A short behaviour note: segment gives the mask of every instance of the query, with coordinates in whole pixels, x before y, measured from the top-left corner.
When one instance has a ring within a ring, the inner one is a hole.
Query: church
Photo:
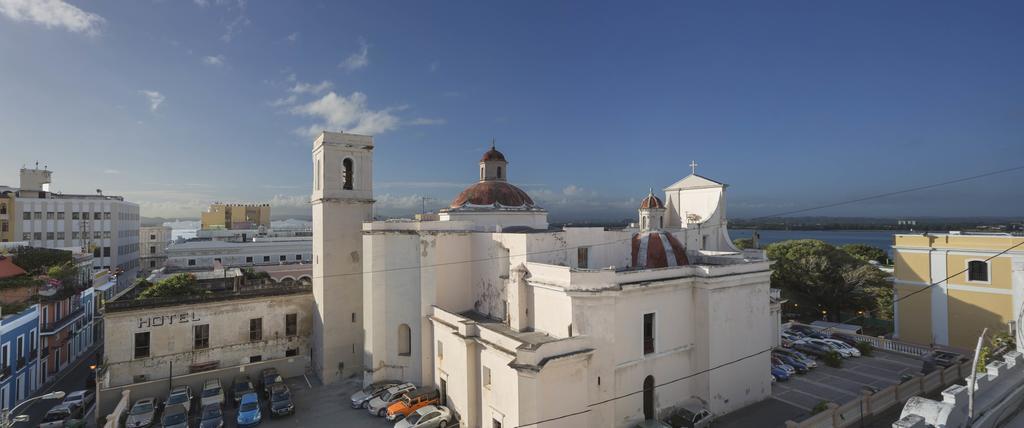
[[[510,160],[492,145],[476,165],[467,165],[467,178],[477,179],[440,212],[412,220],[373,221],[372,136],[325,132],[316,139],[313,146],[314,286],[313,366],[324,383],[359,375],[365,383],[394,378],[440,389],[445,404],[457,415],[462,427],[511,427],[550,421],[549,426],[626,427],[647,419],[664,418],[685,403],[696,403],[718,416],[762,400],[771,394],[769,351],[775,343],[778,305],[771,302],[769,288],[770,266],[761,250],[739,250],[732,245],[727,228],[725,184],[696,174],[695,170],[657,195],[649,189],[637,208],[637,222],[625,228],[579,227],[550,228],[547,211],[511,181]]]

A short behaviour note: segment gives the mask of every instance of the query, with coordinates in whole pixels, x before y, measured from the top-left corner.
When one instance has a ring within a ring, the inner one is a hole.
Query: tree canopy
[[[205,295],[211,292],[203,288],[199,285],[194,275],[189,273],[179,273],[153,284],[140,293],[137,299],[143,299],[167,297],[188,297]]]
[[[866,262],[875,261],[881,264],[885,265],[889,264],[889,257],[885,250],[880,248],[864,244],[847,244],[840,247],[842,250],[859,259]]]
[[[44,248],[30,247],[21,247],[14,252],[12,261],[30,274],[36,275],[46,273],[47,269],[53,266],[58,266],[73,263],[73,257],[71,251]]]
[[[867,262],[843,250],[819,240],[792,240],[771,244],[766,247],[767,256],[773,261],[771,281],[773,287],[782,289],[784,297],[789,300],[795,310],[803,315],[816,318],[821,317],[823,310],[828,320],[840,322],[840,312],[871,311],[881,317],[891,314],[892,288],[885,273]]]
[[[750,238],[738,238],[733,240],[733,245],[740,250],[749,249],[753,248],[753,240]]]

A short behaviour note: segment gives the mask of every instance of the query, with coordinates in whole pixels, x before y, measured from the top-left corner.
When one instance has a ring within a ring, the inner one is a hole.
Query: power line
[[[937,183],[926,185],[895,191],[883,193],[827,204],[764,216],[754,217],[751,220],[785,216],[805,212],[822,209],[845,205],[891,196],[944,186],[991,176],[1024,169],[1024,165],[984,173],[967,177],[960,178]]]

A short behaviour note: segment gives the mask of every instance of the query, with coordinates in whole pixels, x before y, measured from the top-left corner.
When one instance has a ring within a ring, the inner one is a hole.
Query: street
[[[76,362],[72,369],[61,374],[62,378],[60,378],[53,384],[43,390],[36,391],[35,396],[58,390],[68,393],[74,391],[85,389],[87,377],[91,375],[90,365],[95,363],[96,359],[97,350],[93,350],[91,354],[85,355]],[[27,415],[31,418],[27,424],[18,424],[21,426],[27,426],[31,427],[38,426],[44,415],[54,406],[59,403],[59,400],[39,400],[31,404],[21,413]],[[93,421],[89,418],[86,423],[91,426]]]

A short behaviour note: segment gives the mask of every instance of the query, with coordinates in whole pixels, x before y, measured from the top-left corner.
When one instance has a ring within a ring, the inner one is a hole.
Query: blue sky
[[[38,161],[54,170],[56,190],[121,194],[142,205],[143,215],[193,217],[211,200],[273,202],[277,213],[304,212],[310,185],[311,128],[375,133],[375,192],[380,213],[414,212],[425,195],[431,207],[445,204],[476,177],[476,162],[493,137],[511,162],[510,178],[552,211],[553,218],[628,218],[649,187],[662,188],[689,173],[689,161],[697,160],[700,174],[728,183],[730,216],[764,215],[1024,164],[1024,32],[1021,3],[973,2],[502,2],[454,1],[434,2],[120,1],[0,0],[0,184],[17,185],[17,168]],[[810,214],[888,216],[1019,215],[1024,207],[1019,187],[1024,171]]]

